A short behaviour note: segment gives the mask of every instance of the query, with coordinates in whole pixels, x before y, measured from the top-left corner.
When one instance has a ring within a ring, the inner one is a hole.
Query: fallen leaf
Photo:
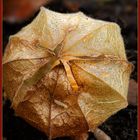
[[[94,130],[109,117],[121,109],[127,107],[127,100],[128,84],[131,71],[131,64],[127,61],[124,46],[123,40],[120,33],[120,29],[117,24],[93,19],[86,16],[81,12],[70,14],[63,14],[51,11],[42,7],[38,16],[28,25],[16,34],[10,37],[9,42],[6,48],[3,60],[4,90],[7,96],[12,101],[12,108],[15,110],[16,114],[23,118],[32,125],[45,133],[49,136],[49,139],[65,136],[76,136],[80,134],[86,133],[90,130]]]
[[[4,16],[4,20],[8,21],[9,22],[20,22],[25,20],[32,16],[38,9],[39,11],[40,6],[42,6],[50,2],[50,0],[36,0],[38,1],[30,0],[11,0],[13,1],[9,0],[5,0],[3,1],[4,3],[4,12],[3,10]]]

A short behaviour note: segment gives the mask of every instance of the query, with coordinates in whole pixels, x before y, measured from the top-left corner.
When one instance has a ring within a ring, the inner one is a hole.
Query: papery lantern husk
[[[127,60],[124,47],[124,43],[120,31],[120,27],[115,23],[92,19],[80,12],[71,14],[63,14],[51,11],[42,7],[40,12],[36,18],[28,25],[16,34],[11,36],[5,51],[3,61],[4,90],[6,94],[7,98],[11,100],[12,106],[16,114],[34,126],[48,135],[50,139],[53,138],[65,136],[73,136],[93,130],[94,130],[109,117],[121,109],[127,107],[127,100],[128,84],[131,71],[131,65]]]

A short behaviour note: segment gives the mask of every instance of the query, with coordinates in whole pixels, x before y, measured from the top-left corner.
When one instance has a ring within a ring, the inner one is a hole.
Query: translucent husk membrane
[[[92,19],[80,12],[71,14],[63,14],[51,11],[42,7],[40,12],[36,18],[28,25],[16,34],[10,37],[9,41],[4,54],[3,62],[4,90],[7,96],[7,98],[11,100],[13,109],[14,109],[16,114],[24,119],[35,127],[46,133],[50,139],[63,136],[74,136],[91,130],[94,130],[109,117],[121,109],[127,107],[127,100],[128,84],[131,71],[131,65],[127,61],[124,47],[124,43],[121,35],[119,26],[115,23]]]

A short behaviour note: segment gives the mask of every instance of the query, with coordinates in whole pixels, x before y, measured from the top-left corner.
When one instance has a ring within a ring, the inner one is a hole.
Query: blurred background
[[[93,18],[109,21],[115,22],[119,24],[121,28],[121,32],[124,39],[127,56],[129,61],[134,65],[134,69],[132,73],[129,88],[128,98],[129,104],[127,108],[120,111],[118,113],[111,117],[104,123],[99,127],[102,130],[108,135],[110,136],[112,140],[137,140],[137,0],[3,0],[3,43],[3,53],[4,51],[10,35],[14,34],[20,30],[21,28],[30,23],[33,19],[39,12],[40,6],[44,6],[52,10],[64,13],[70,13],[80,11],[84,12],[87,15]],[[47,137],[41,132],[32,127],[20,118],[14,116],[14,111],[10,107],[10,102],[6,100],[3,100],[3,139],[6,140],[47,140]],[[97,140],[92,133],[89,133],[89,137],[88,140]],[[65,138],[63,139],[67,140],[70,138]],[[62,139],[56,139],[58,140],[63,140]]]

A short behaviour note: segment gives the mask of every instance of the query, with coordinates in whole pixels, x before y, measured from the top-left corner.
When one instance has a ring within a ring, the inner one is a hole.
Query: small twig
[[[130,79],[129,84],[128,97],[127,96],[128,100],[128,103],[131,105],[137,105],[137,101],[138,91],[138,85],[136,81],[132,79]]]
[[[111,140],[111,138],[100,129],[98,128],[93,132],[96,139],[99,140]]]

